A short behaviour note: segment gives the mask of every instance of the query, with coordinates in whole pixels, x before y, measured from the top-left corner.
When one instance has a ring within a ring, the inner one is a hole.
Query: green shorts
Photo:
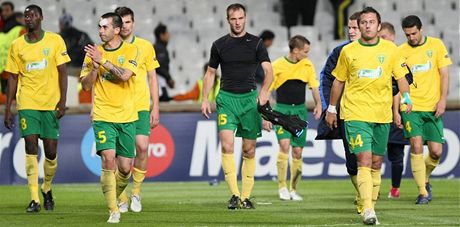
[[[390,128],[390,123],[372,123],[360,121],[345,121],[345,130],[346,138],[348,142],[349,148],[351,152],[357,154],[361,152],[367,151],[371,151],[374,155],[384,156],[386,152]]]
[[[100,152],[104,150],[113,149],[116,151],[116,155],[128,158],[134,158],[136,154],[135,153],[135,126],[134,122],[124,123],[114,123],[99,121],[93,121],[93,129],[96,140],[96,146],[97,154],[100,155]]]
[[[150,115],[149,111],[139,111],[138,114],[138,119],[139,120],[135,121],[136,131],[136,135],[141,135],[150,136],[151,129],[150,128]]]
[[[252,91],[248,93],[238,94],[227,92],[221,90],[216,98],[217,114],[218,114],[217,119],[218,130],[229,130],[236,131],[236,136],[254,140],[261,136],[262,120],[261,116],[257,109],[257,91]]]
[[[404,134],[405,138],[409,138],[417,136],[422,136],[424,143],[427,141],[431,141],[440,143],[444,143],[445,141],[443,133],[443,122],[442,118],[435,118],[435,112],[427,112],[413,111],[408,114],[404,112],[401,113],[404,126]]]
[[[307,112],[306,106],[304,104],[296,105],[292,105],[277,103],[274,109],[274,110],[278,111],[284,114],[293,115],[297,115],[301,119],[306,121],[308,117]],[[274,126],[276,134],[278,140],[285,139],[290,139],[291,141],[291,146],[296,147],[304,147],[306,142],[306,130],[302,133],[300,137],[296,137],[294,136],[289,132],[283,129],[284,128],[278,125]]]
[[[50,111],[28,110],[18,110],[19,117],[20,131],[23,138],[30,135],[39,135],[39,138],[54,139],[59,139],[59,121],[56,117],[56,111]]]

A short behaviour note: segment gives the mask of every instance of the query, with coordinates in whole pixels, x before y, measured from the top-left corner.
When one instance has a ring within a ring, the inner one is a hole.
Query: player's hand
[[[269,132],[273,129],[273,124],[271,122],[264,120],[263,119],[262,125],[263,129]]]
[[[440,99],[438,103],[436,104],[436,108],[435,117],[437,118],[441,117],[444,113],[446,108],[446,99]]]
[[[14,128],[13,120],[13,116],[9,110],[7,110],[6,112],[5,110],[4,122],[4,126],[8,129],[10,130]]]
[[[175,86],[175,81],[173,79],[169,79],[167,82],[168,87],[173,89]]]
[[[58,102],[58,103],[55,108],[56,112],[56,116],[58,120],[59,119],[63,117],[65,115],[66,107],[64,103],[65,102]]]
[[[404,112],[409,113],[412,111],[412,106],[414,105],[410,104],[406,104],[406,111]]]
[[[102,57],[102,53],[97,47],[97,45],[93,45],[89,44],[85,46],[84,49],[88,56],[94,61],[99,64],[101,64]]]
[[[154,128],[158,125],[160,120],[159,119],[159,112],[158,108],[154,108],[150,113],[150,128]]]
[[[322,110],[322,106],[320,105],[316,105],[313,111],[314,117],[316,120],[319,120],[321,116]]]
[[[259,105],[263,106],[264,105],[268,102],[269,97],[269,93],[265,92],[261,89],[257,98],[257,100],[259,104]]]
[[[396,126],[401,129],[403,128],[402,122],[401,119],[401,114],[400,116],[399,112],[395,112],[397,113],[393,113],[393,121]]]
[[[211,108],[208,100],[204,100],[202,101],[201,110],[202,113],[206,118],[207,119],[211,118],[209,116],[211,113]]]
[[[338,127],[337,122],[337,115],[336,113],[326,112],[326,118],[325,116],[326,121],[326,125],[327,124],[329,128],[334,129],[332,128],[336,128]]]

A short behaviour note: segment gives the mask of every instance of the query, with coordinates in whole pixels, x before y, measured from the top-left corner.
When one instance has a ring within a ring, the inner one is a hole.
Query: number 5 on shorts
[[[225,114],[219,114],[218,117],[218,125],[223,125],[227,124],[227,115]]]
[[[105,135],[105,131],[99,131],[98,133],[98,137],[99,141],[101,144],[105,143],[107,139]]]

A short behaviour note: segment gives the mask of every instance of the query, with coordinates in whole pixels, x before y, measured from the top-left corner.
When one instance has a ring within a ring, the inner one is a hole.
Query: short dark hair
[[[1,5],[2,6],[9,6],[13,12],[14,10],[14,4],[13,3],[9,1],[4,1],[6,2],[2,2]]]
[[[228,6],[226,11],[227,13],[227,20],[229,17],[229,11],[234,10],[242,9],[243,10],[245,15],[246,15],[246,9],[242,4],[238,3],[233,3],[235,4],[232,4]]]
[[[378,22],[378,24],[381,24],[381,17],[378,11],[372,7],[368,6],[364,8],[359,14],[359,16],[357,20],[358,24],[360,23],[360,18],[363,14],[372,13],[376,14]]]
[[[134,13],[130,8],[126,7],[122,6],[124,7],[117,7],[114,12],[118,14],[119,16],[123,17],[129,15],[130,15],[133,21],[134,21]]]
[[[392,24],[388,22],[382,22],[381,25],[381,30],[387,29],[390,33],[395,34],[395,30],[393,24]]]
[[[118,14],[111,12],[109,12],[104,14],[100,17],[103,18],[112,18],[112,24],[114,28],[122,28],[123,22],[122,24],[122,19]]]
[[[359,12],[354,12],[349,18],[349,20],[358,20],[360,16],[360,12],[358,11]]]
[[[419,17],[415,15],[410,15],[406,17],[402,20],[402,28],[410,28],[415,26],[420,30],[422,26],[422,23]]]
[[[37,5],[33,4],[28,6],[27,6],[24,11],[29,10],[27,9],[32,10],[33,10],[39,13],[40,16],[43,16],[42,11],[42,9]]]
[[[167,26],[160,22],[155,28],[154,30],[154,34],[157,41],[158,40],[160,39],[160,35],[161,35],[167,32]]]
[[[273,40],[275,38],[275,34],[272,31],[268,30],[264,30],[264,32],[263,30],[259,36],[263,41],[268,40]]]
[[[289,48],[291,52],[292,52],[294,48],[302,49],[303,48],[305,44],[310,45],[310,41],[305,37],[301,35],[294,35],[289,41]]]

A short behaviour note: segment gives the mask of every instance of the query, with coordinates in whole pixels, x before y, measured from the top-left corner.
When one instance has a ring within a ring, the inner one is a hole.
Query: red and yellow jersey
[[[345,85],[340,108],[341,112],[340,117],[346,121],[352,120],[379,123],[388,123],[392,121],[392,73],[397,80],[405,76],[407,69],[402,59],[399,55],[397,46],[393,43],[386,40],[380,39],[375,45],[369,45],[363,44],[360,40],[352,42],[344,47],[340,53],[337,65],[332,73],[337,80],[345,82]]]
[[[308,84],[310,88],[315,88],[319,87],[319,82],[316,78],[316,73],[315,68],[311,61],[306,58],[299,61],[295,63],[290,61],[286,57],[282,57],[275,60],[272,65],[273,71],[274,79],[270,87],[270,90],[276,89],[280,87],[284,83],[288,80],[299,80]]]
[[[112,50],[105,50],[101,45],[97,47],[102,53],[104,58],[114,65],[132,71],[134,75],[128,81],[124,82],[117,81],[114,76],[102,66],[99,67],[96,81],[94,86],[93,119],[95,121],[101,121],[117,123],[121,123],[132,122],[138,119],[138,115],[135,106],[134,98],[135,94],[135,77],[138,73],[138,65],[137,61],[138,55],[138,48],[134,45],[122,41],[119,48]],[[86,55],[80,76],[81,78],[86,76],[91,72],[93,65],[91,58]]]
[[[66,46],[62,38],[57,34],[50,32],[44,31],[42,38],[38,41],[32,43],[27,40],[25,34],[13,41],[9,51],[7,63],[5,71],[18,75],[18,86],[16,96],[18,110],[30,109],[35,110],[54,110],[60,98],[59,75],[57,67],[70,61],[70,58],[67,53]]]
[[[131,43],[137,46],[139,52],[138,63],[138,75],[134,78],[135,82],[135,107],[137,111],[150,111],[150,95],[148,83],[148,72],[154,70],[160,66],[156,58],[155,50],[152,44],[148,41],[144,39],[134,36]]]
[[[406,63],[410,68],[412,72],[414,81],[410,88],[410,94],[413,105],[412,111],[435,111],[437,102],[439,101],[441,93],[441,77],[439,71],[440,68],[450,65],[452,62],[442,41],[439,39],[431,37],[425,37],[425,42],[418,46],[412,46],[407,43],[405,43],[399,46],[400,52]],[[401,110],[405,111],[405,106],[401,106]]]

